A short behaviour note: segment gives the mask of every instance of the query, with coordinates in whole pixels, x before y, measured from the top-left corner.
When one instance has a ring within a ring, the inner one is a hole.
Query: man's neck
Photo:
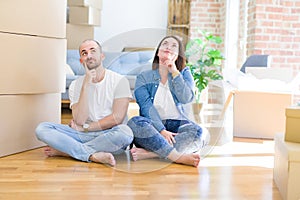
[[[102,81],[104,79],[106,70],[104,67],[100,66],[96,69],[97,76],[96,74],[96,77],[93,81],[93,83],[97,83]]]

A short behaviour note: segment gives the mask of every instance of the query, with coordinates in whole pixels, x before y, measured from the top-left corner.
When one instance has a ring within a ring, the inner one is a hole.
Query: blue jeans
[[[90,132],[86,133],[75,130],[67,125],[51,123],[49,122],[43,122],[38,125],[36,129],[36,135],[39,140],[45,143],[51,147],[55,149],[65,153],[76,159],[83,161],[89,162],[89,158],[93,153],[98,152],[108,152],[114,154],[118,154],[123,152],[131,143],[133,139],[133,135],[131,129],[127,125],[123,124],[119,125],[107,130]]]
[[[204,139],[208,137],[202,134],[202,128],[198,125],[190,121],[186,120],[174,120],[170,119],[162,121],[166,129],[167,130],[178,134],[174,137],[176,142],[174,145],[170,145],[164,137],[156,130],[152,124],[150,119],[141,116],[137,116],[132,118],[128,122],[128,126],[132,129],[134,136],[134,143],[137,147],[141,147],[149,151],[154,152],[163,158],[167,158],[171,151],[175,148],[178,152],[183,153],[190,153],[195,152],[201,149],[207,143]]]

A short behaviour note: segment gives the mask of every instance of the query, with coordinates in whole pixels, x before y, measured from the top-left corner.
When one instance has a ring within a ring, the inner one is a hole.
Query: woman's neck
[[[159,67],[159,72],[161,79],[161,83],[164,84],[166,83],[168,79],[168,75],[169,71],[165,68],[162,66]]]

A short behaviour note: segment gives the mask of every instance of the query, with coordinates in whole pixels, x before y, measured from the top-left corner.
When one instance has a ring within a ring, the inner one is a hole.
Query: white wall
[[[166,35],[167,22],[168,18],[168,0],[103,0],[103,5],[101,13],[101,26],[95,28],[95,39],[102,43],[104,51],[119,51],[123,49],[123,47],[156,47],[161,38]]]

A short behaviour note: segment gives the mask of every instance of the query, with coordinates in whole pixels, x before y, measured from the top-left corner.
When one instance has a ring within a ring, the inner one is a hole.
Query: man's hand
[[[86,74],[84,82],[87,83],[92,83],[93,81],[94,79],[95,81],[96,75],[96,69],[89,70],[87,67],[86,62],[83,62],[83,65],[85,69]]]
[[[69,124],[70,127],[77,131],[79,131],[83,132],[84,130],[82,126],[77,124],[76,123],[73,119],[72,119]]]

